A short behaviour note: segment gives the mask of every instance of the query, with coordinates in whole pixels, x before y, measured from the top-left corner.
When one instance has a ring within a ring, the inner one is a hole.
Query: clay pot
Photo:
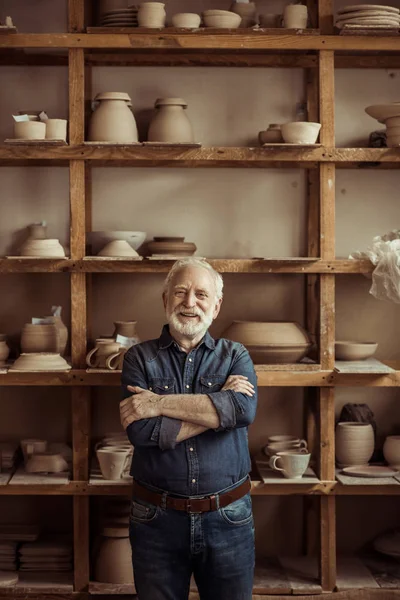
[[[201,19],[200,15],[193,13],[178,13],[172,16],[172,23],[173,27],[180,28],[186,28],[192,29],[200,27]]]
[[[233,2],[230,8],[230,11],[239,15],[242,19],[239,26],[241,28],[250,27],[254,26],[257,22],[257,15],[256,6],[254,2],[248,2],[244,3],[238,2]]]
[[[22,246],[20,250],[20,256],[32,256],[39,257],[56,258],[65,257],[65,253],[63,248],[57,239],[28,239]]]
[[[45,139],[46,129],[46,125],[44,122],[26,121],[22,121],[20,122],[14,122],[14,138],[17,139],[37,140],[41,139]]]
[[[308,16],[307,6],[299,4],[290,4],[285,7],[283,15],[284,28],[303,29],[307,28],[307,24]]]
[[[71,369],[71,365],[68,364],[64,358],[57,353],[49,353],[43,352],[41,353],[22,353],[10,368],[10,371],[66,371]]]
[[[46,122],[46,136],[45,134],[46,139],[61,140],[66,141],[67,135],[67,120],[61,119],[48,119]]]
[[[181,143],[192,143],[194,140],[194,133],[190,122],[184,111],[187,107],[187,103],[183,100],[179,98],[158,98],[155,103],[156,114],[151,121],[148,133],[148,141],[158,142]]]
[[[133,338],[138,341],[135,342],[140,343],[140,339],[137,333],[137,321],[115,321],[114,324],[115,327],[113,335],[114,339],[118,335],[120,335],[129,338]]]
[[[297,121],[299,122],[289,122],[281,125],[281,129],[283,138],[286,143],[307,144],[312,144],[316,143],[321,126],[319,123],[303,122]]]
[[[138,133],[135,119],[133,114],[129,107],[131,100],[128,94],[116,92],[106,92],[96,96],[95,101],[98,105],[91,117],[89,127],[89,141],[105,141],[119,143],[133,143],[138,142]]]
[[[55,323],[41,324],[36,325],[28,323],[23,326],[21,337],[21,349],[23,353],[40,353],[45,352],[54,353],[58,352],[59,343],[59,334],[58,329]]]
[[[258,137],[260,145],[267,143],[282,143],[283,139],[281,130],[281,126],[278,124],[270,124],[267,130],[259,132]]]
[[[372,425],[358,422],[338,422],[335,434],[335,453],[337,462],[341,467],[352,466],[366,465],[372,456],[374,449],[374,434]]]
[[[95,562],[94,577],[95,581],[107,583],[120,584],[126,584],[133,583],[132,554],[127,528],[125,528],[126,533],[122,538],[119,533],[118,537],[102,537],[99,544],[97,555]],[[107,533],[114,533],[108,530]]]
[[[28,438],[29,439],[24,439],[20,441],[20,443],[25,463],[33,454],[38,453],[44,453],[47,449],[48,444],[47,440],[34,439]]]
[[[126,468],[126,465],[132,454],[130,448],[122,448],[119,446],[105,446],[96,449],[96,455],[98,459],[101,472],[104,478],[108,480],[116,480],[121,479]]]
[[[190,256],[194,254],[197,249],[196,244],[189,242],[183,242],[184,238],[179,238],[155,237],[154,241],[147,243],[147,249],[150,254],[170,255],[183,256]]]
[[[7,344],[6,340],[0,340],[0,367],[4,367],[8,358],[10,351],[10,350]]]
[[[120,344],[116,342],[112,339],[108,339],[98,338],[95,343],[95,347],[87,354],[86,358],[86,362],[89,367],[94,368],[110,368],[107,364],[107,359],[112,357],[115,358],[115,355],[119,354],[121,348]]]
[[[68,470],[68,465],[64,457],[60,454],[49,452],[44,452],[40,453],[34,453],[31,455],[26,463],[25,470],[29,473],[60,473]]]
[[[400,469],[400,435],[393,435],[391,436],[387,436],[384,443],[383,448],[383,452],[385,459],[389,465]]]
[[[138,14],[138,21],[139,27],[154,28],[164,28],[166,19],[165,4],[158,2],[145,2],[140,4]]]
[[[256,345],[275,344],[280,345],[284,344],[293,345],[308,345],[310,342],[307,332],[298,324],[294,322],[260,322],[238,321],[234,321],[223,333],[222,336],[245,345],[255,346]]]
[[[146,232],[124,231],[96,231],[94,232],[87,232],[86,236],[89,244],[91,244],[91,250],[93,254],[97,254],[106,244],[114,240],[126,240],[134,250],[138,249],[144,241],[146,237]]]
[[[372,356],[376,351],[378,344],[375,342],[363,342],[337,341],[335,344],[335,358],[338,360],[349,361],[353,361],[364,360]]]
[[[137,252],[133,249],[127,241],[123,240],[114,240],[109,242],[98,252],[97,256],[114,257],[118,257],[135,258],[139,256]]]
[[[223,28],[237,28],[240,26],[242,19],[239,15],[235,13],[230,11],[212,10],[207,10],[202,13],[203,17],[204,24],[206,27]]]

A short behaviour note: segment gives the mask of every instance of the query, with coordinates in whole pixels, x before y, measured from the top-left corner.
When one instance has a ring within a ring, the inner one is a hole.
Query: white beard
[[[197,311],[198,316],[200,317],[200,321],[196,322],[190,322],[182,323],[179,318],[176,312],[170,313],[168,310],[167,313],[168,323],[179,333],[190,338],[194,338],[207,331],[211,324],[213,320],[212,315],[207,315],[203,312]],[[180,312],[180,309],[177,310]]]

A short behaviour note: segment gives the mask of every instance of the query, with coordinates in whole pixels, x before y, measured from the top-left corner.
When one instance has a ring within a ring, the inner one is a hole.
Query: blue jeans
[[[254,565],[254,529],[250,493],[224,508],[200,514],[191,514],[171,509],[163,509],[136,498],[132,499],[130,522],[130,536],[135,583],[139,600],[188,600],[191,575],[193,574],[197,585],[201,600],[251,600],[252,596]]]

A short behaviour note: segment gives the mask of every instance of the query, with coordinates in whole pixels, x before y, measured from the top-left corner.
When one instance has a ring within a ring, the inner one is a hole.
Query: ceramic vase
[[[156,113],[151,122],[148,133],[148,141],[158,142],[181,143],[190,143],[194,142],[194,136],[192,127],[190,122],[184,111],[187,107],[187,103],[183,100],[179,98],[158,98],[155,104]]]
[[[0,340],[0,367],[4,367],[8,358],[10,351],[10,350],[7,344],[6,340]]]
[[[129,94],[109,92],[96,95],[95,101],[98,105],[91,117],[89,127],[89,141],[102,141],[120,143],[134,143],[138,142],[138,133],[135,119],[133,114],[129,107],[130,101]]]
[[[154,28],[164,28],[166,19],[165,4],[158,2],[145,2],[140,4],[138,12],[138,21],[139,27]]]
[[[289,4],[284,10],[283,20],[285,28],[294,29],[304,29],[307,27],[307,23],[308,15],[307,6],[299,4]]]
[[[242,20],[239,26],[240,28],[253,27],[257,22],[257,15],[256,6],[254,2],[233,2],[229,10],[241,16]]]
[[[46,122],[46,139],[57,140],[61,140],[66,141],[67,135],[67,120],[61,119],[48,119]]]
[[[394,466],[400,468],[400,435],[393,435],[391,436],[387,436],[384,443],[383,448],[383,453],[386,460],[390,466]]]
[[[366,465],[372,456],[374,449],[374,433],[371,424],[356,422],[338,422],[335,434],[335,453],[337,462],[341,467],[352,466]]]
[[[57,348],[56,352],[63,356],[64,356],[67,344],[68,338],[68,329],[62,320],[61,316],[52,316],[51,319],[55,326],[57,330],[58,336],[58,341]]]
[[[28,323],[23,326],[21,337],[21,351],[24,353],[43,353],[41,352],[57,353],[59,344],[59,336],[57,327],[54,323],[33,325]]]
[[[95,570],[94,577],[96,581],[105,583],[122,584],[126,584],[133,583],[133,574],[131,554],[131,548],[127,530],[126,537],[107,537],[103,536],[100,541],[95,562]]]

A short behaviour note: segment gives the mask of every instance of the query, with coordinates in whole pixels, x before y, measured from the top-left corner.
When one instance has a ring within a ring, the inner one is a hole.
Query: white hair
[[[176,273],[184,268],[191,267],[203,268],[209,272],[215,284],[216,295],[218,300],[223,297],[223,281],[222,277],[209,263],[202,259],[194,257],[186,257],[175,261],[164,282],[163,291],[164,293],[168,293],[169,286],[172,279],[175,274]]]

